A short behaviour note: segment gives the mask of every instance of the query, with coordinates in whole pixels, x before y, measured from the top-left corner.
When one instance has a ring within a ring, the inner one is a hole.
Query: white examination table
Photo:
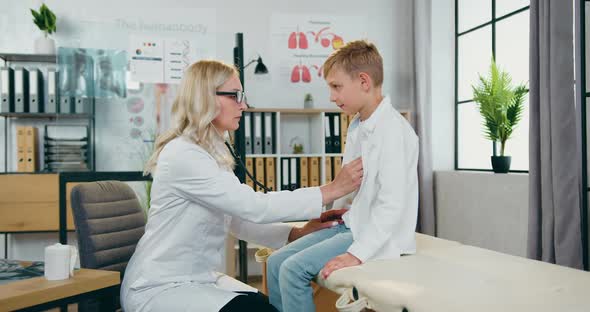
[[[394,260],[368,262],[362,266],[347,268],[335,271],[326,281],[318,277],[318,284],[339,293],[355,286],[361,297],[366,297],[371,308],[377,311],[402,311],[405,307],[409,312],[438,311],[517,311],[521,312],[534,311],[590,311],[590,273],[582,271],[492,251],[420,234],[417,234],[417,253]]]

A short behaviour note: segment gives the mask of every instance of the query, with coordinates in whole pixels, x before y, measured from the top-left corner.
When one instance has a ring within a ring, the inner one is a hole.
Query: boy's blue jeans
[[[352,243],[352,233],[342,224],[330,228],[321,230],[304,236],[274,252],[267,260],[267,279],[270,303],[280,311],[284,312],[299,311],[315,311],[312,289],[310,284],[311,280],[315,277],[329,260],[346,252]]]

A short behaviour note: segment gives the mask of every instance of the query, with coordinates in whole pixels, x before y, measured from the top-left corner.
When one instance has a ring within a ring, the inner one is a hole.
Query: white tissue
[[[51,245],[45,248],[44,260],[45,260],[44,273],[46,280],[62,280],[67,279],[71,276],[73,276],[73,271],[77,258],[78,253],[76,247],[57,243],[58,244]]]

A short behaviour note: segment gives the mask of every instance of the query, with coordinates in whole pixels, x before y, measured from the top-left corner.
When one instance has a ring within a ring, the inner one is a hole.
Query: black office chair
[[[110,270],[120,272],[122,280],[125,269],[144,231],[146,220],[144,212],[134,191],[125,183],[118,181],[99,181],[101,182],[80,183],[73,188],[71,194],[71,202],[78,242],[80,257],[80,264],[82,268]],[[79,303],[79,310],[92,311],[98,309],[95,302],[88,301]],[[119,305],[119,298],[112,298]]]

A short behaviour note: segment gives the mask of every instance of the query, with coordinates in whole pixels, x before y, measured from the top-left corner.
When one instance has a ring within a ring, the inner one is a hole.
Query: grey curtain
[[[432,116],[431,85],[430,80],[432,76],[431,69],[431,0],[412,0],[413,10],[413,54],[414,82],[412,108],[415,129],[419,138],[419,160],[418,164],[419,182],[419,210],[417,230],[423,234],[436,235],[435,212],[433,190],[432,147]]]
[[[580,212],[581,182],[581,154],[580,141],[577,132],[577,123],[574,88],[573,8],[572,3],[549,0],[531,0],[530,7],[530,91],[529,194],[528,256],[535,259],[576,268],[583,268]]]

